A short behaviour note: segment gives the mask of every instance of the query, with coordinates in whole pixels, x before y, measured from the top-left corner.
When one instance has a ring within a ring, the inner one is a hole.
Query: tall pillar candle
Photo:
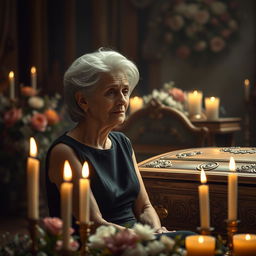
[[[185,240],[185,245],[187,252],[187,256],[214,256],[215,252],[215,238],[211,236],[193,235],[191,236],[187,236]]]
[[[61,211],[61,215],[63,223],[63,228],[62,232],[63,236],[63,249],[65,250],[69,250],[70,234],[69,228],[70,229],[71,228],[72,220],[72,196],[73,184],[71,183],[72,177],[72,171],[69,162],[66,160],[64,164],[64,181],[61,185]]]
[[[219,117],[219,98],[213,97],[206,97],[205,100],[205,107],[207,120],[217,120]]]
[[[188,92],[188,108],[189,116],[194,117],[198,117],[200,118],[202,110],[202,92],[196,90],[192,92]]]
[[[143,107],[143,99],[137,96],[136,96],[130,99],[130,114],[134,113],[135,112]]]
[[[256,254],[256,235],[254,234],[237,234],[233,236],[233,245],[234,255],[237,256],[255,256]]]
[[[30,139],[30,155],[27,160],[27,184],[28,214],[28,218],[31,219],[35,219],[35,220],[39,219],[39,168],[40,164],[38,159],[36,159],[37,155],[37,148],[35,140],[32,136]]]
[[[209,196],[209,186],[205,184],[207,181],[205,173],[203,169],[201,171],[201,181],[202,185],[199,186],[199,195],[200,213],[200,224],[201,228],[208,229],[210,228],[210,215]]]
[[[31,84],[32,88],[36,90],[37,86],[37,72],[35,67],[31,67]]]
[[[247,79],[245,79],[244,84],[244,95],[245,101],[249,101],[250,97],[250,81]]]
[[[12,70],[9,74],[9,93],[10,99],[15,99],[15,78],[14,73]]]
[[[233,173],[229,173],[228,178],[228,220],[237,220],[237,181],[237,177],[235,161],[233,157],[230,158],[229,166],[229,170]]]
[[[87,162],[84,162],[82,169],[82,177],[79,182],[80,182],[79,187],[79,195],[80,203],[79,201],[80,217],[80,222],[83,223],[87,223],[89,222],[90,210],[89,202],[90,198],[90,182],[88,178],[89,174],[89,167]]]

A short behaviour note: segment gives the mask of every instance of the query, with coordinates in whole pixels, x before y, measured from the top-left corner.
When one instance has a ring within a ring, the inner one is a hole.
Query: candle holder
[[[32,255],[36,255],[37,251],[38,251],[37,234],[37,228],[39,221],[40,220],[34,219],[30,219],[29,217],[28,222],[28,227],[32,243],[31,247],[31,251]]]
[[[211,235],[212,231],[213,233],[214,228],[212,227],[207,228],[201,227],[197,227],[197,229],[201,235],[209,235],[207,236]]]
[[[228,250],[226,254],[224,255],[227,256],[233,256],[233,236],[236,232],[237,234],[238,228],[238,223],[241,221],[237,220],[225,220],[225,221],[227,224],[227,242]]]
[[[93,222],[90,222],[90,221],[86,223],[77,222],[80,226],[80,235],[81,245],[80,254],[81,256],[85,256],[89,255],[88,239],[90,235],[92,224],[93,226]]]

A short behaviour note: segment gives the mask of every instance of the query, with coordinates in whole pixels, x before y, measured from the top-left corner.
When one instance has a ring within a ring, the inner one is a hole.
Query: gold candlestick
[[[35,219],[28,219],[28,227],[32,243],[31,247],[31,251],[32,255],[36,255],[38,250],[37,235],[37,229],[39,228],[37,228],[39,220]]]
[[[86,223],[79,223],[80,227],[80,235],[81,245],[80,254],[81,256],[85,256],[89,255],[88,239],[90,235],[91,228],[93,224],[93,222],[90,222],[90,221]]]
[[[211,235],[212,231],[213,233],[214,228],[212,227],[207,228],[199,227],[197,229],[201,235],[209,235],[207,236]]]
[[[238,223],[241,221],[237,220],[226,220],[227,226],[227,240],[228,252],[224,255],[227,256],[231,256],[235,255],[233,253],[233,236],[236,232],[237,234],[238,228]]]

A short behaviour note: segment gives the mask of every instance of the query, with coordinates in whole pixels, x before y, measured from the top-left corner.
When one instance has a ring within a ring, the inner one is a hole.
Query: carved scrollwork
[[[237,168],[236,169],[237,172],[246,173],[256,173],[256,165],[254,162],[253,164],[249,164],[243,165]]]
[[[220,149],[220,151],[229,153],[238,154],[255,154],[256,152],[256,148],[246,149],[242,149],[239,147],[227,147],[229,148],[224,148]]]
[[[197,166],[197,170],[199,170],[203,169],[205,171],[209,171],[215,169],[219,166],[219,163],[215,162],[207,162],[200,164]]]
[[[184,158],[192,156],[194,156],[202,154],[202,152],[200,151],[194,151],[192,152],[184,152],[177,154],[176,155],[177,158]]]
[[[143,167],[156,168],[168,168],[172,166],[172,162],[170,160],[158,159],[154,161],[152,161],[143,165]]]
[[[154,205],[154,207],[157,213],[161,220],[162,220],[168,217],[168,210],[162,205]]]

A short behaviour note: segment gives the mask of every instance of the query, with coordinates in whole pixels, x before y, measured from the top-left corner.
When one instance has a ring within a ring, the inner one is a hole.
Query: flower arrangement
[[[60,254],[62,247],[62,230],[63,222],[58,218],[52,218],[46,217],[48,218],[44,218],[40,226],[37,226],[38,239],[37,241],[38,245],[38,249],[37,256],[56,256]],[[9,234],[4,234],[0,239],[0,255],[11,256],[13,255],[18,256],[28,256],[32,255],[31,252],[31,248],[32,242],[28,234],[17,234],[13,237]],[[79,248],[79,244],[76,239],[77,239],[73,234],[75,230],[70,229],[71,238],[70,239],[70,256],[72,255],[74,256],[79,255],[78,248]]]
[[[132,230],[126,229],[118,231],[112,226],[101,226],[97,229],[95,234],[89,237],[89,248],[91,256],[113,256],[111,255],[131,256],[135,255],[140,256],[154,255],[169,256],[181,256],[186,255],[186,251],[183,246],[184,246],[184,241],[179,238],[174,240],[164,235],[161,236],[159,241],[154,234],[154,230],[148,225],[136,224]]]
[[[174,1],[163,1],[156,17],[150,21],[150,27],[158,31],[158,41],[162,42],[163,48],[171,50],[174,54],[183,59],[186,59],[193,55],[203,55],[206,53],[214,55],[222,52],[228,48],[229,43],[231,43],[238,34],[239,23],[238,4],[236,0],[226,0],[222,1],[216,0],[192,0],[188,1],[184,0],[176,0]]]
[[[0,167],[1,185],[7,185],[8,195],[11,194],[9,199],[8,196],[4,199],[6,204],[10,203],[10,207],[14,207],[15,204],[10,202],[18,202],[21,200],[15,197],[21,197],[19,189],[25,181],[25,172],[26,160],[29,153],[29,137],[34,137],[38,145],[38,158],[42,160],[50,144],[67,125],[67,124],[62,118],[64,113],[60,107],[60,95],[57,94],[51,98],[47,95],[43,96],[39,96],[39,91],[37,91],[33,88],[28,86],[22,86],[20,89],[20,98],[13,100],[2,95],[0,95],[0,131],[1,141],[0,148],[1,152],[0,159]],[[7,205],[6,210],[9,209]]]
[[[144,96],[143,97],[144,103],[147,104],[153,99],[164,105],[174,108],[186,114],[186,106],[185,108],[186,102],[186,94],[180,89],[175,87],[175,82],[171,81],[167,83],[164,83],[163,88],[159,89],[154,89],[151,94]]]

